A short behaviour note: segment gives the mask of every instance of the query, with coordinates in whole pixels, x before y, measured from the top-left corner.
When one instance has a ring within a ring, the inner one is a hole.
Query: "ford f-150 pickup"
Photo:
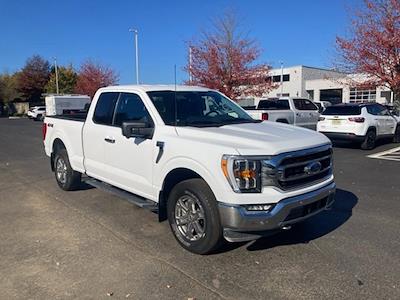
[[[261,99],[258,103],[257,107],[249,107],[245,108],[248,114],[255,119],[261,120],[265,120],[289,124],[315,130],[318,120],[319,114],[319,110],[318,106],[308,99],[299,98],[283,97],[284,98]]]
[[[254,120],[242,108],[219,92],[201,87],[157,85],[153,86],[138,85],[134,86],[116,86],[99,89],[94,97],[87,114],[62,115],[46,117],[43,126],[44,146],[59,186],[67,191],[79,188],[82,181],[117,195],[140,206],[157,212],[160,221],[167,219],[177,241],[189,251],[200,254],[210,253],[218,248],[224,240],[232,242],[253,240],[284,229],[330,207],[334,201],[335,187],[332,169],[332,150],[330,141],[323,134],[285,124]]]

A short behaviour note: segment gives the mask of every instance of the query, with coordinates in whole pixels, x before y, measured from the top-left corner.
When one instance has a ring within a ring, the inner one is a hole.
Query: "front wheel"
[[[81,182],[81,173],[74,171],[71,166],[69,160],[67,152],[65,149],[60,149],[55,155],[54,163],[54,167],[55,177],[58,184],[63,190],[67,191],[76,190],[79,186]]]
[[[364,139],[364,140],[361,145],[361,149],[366,150],[370,150],[375,148],[376,138],[376,132],[373,130],[369,130],[366,135]]]
[[[177,184],[172,190],[168,199],[167,209],[169,224],[174,235],[180,245],[191,252],[198,254],[207,254],[217,249],[220,245],[223,239],[222,228],[220,222],[219,213],[215,197],[210,188],[204,180],[196,178],[183,181]]]

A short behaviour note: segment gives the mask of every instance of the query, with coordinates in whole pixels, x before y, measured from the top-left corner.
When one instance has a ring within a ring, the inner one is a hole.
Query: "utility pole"
[[[55,72],[56,88],[56,93],[58,96],[59,92],[58,76],[57,60],[55,56],[54,58],[54,62]]]
[[[136,78],[136,84],[139,84],[139,62],[138,45],[138,30],[134,29],[129,29],[129,32],[133,32],[134,33],[135,49],[135,60]]]
[[[281,76],[280,80],[281,90],[281,97],[283,97],[283,61],[281,61]]]

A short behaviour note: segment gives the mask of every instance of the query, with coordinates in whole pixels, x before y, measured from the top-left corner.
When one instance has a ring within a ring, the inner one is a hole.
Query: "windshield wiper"
[[[236,118],[238,119],[226,120],[227,122],[226,126],[227,125],[234,124],[251,123],[260,123],[263,121],[261,120],[250,119],[240,118]]]
[[[184,126],[202,127],[219,127],[225,125],[225,124],[220,122],[206,121],[192,121],[190,122],[186,122]]]

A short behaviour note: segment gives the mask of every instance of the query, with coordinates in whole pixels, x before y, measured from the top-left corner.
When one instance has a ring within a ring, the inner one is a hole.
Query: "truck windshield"
[[[217,127],[231,124],[250,123],[255,123],[260,121],[252,119],[245,111],[217,92],[209,91],[205,92],[195,91],[153,91],[147,93],[166,125],[205,127]],[[175,112],[175,107],[177,108]]]

